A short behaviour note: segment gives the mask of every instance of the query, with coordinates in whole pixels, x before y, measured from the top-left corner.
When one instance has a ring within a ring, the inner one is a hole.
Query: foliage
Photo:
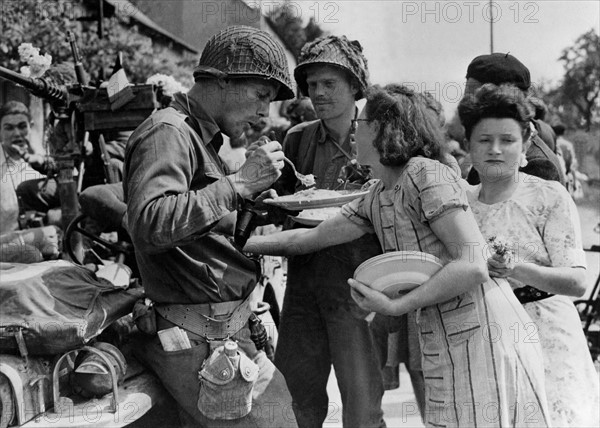
[[[594,178],[598,178],[598,174],[597,170],[600,165],[600,147],[598,143],[600,140],[600,131],[586,132],[579,130],[575,132],[567,134],[566,138],[573,143],[574,148],[579,164],[579,170],[589,175]]]
[[[26,2],[6,2],[3,6],[1,26],[2,38],[0,42],[0,65],[15,71],[20,69],[21,64],[18,49],[21,43],[32,43],[53,57],[53,63],[63,62],[70,59],[69,45],[66,39],[67,30],[76,30],[77,22],[69,19],[60,12],[64,7],[65,1],[58,0],[54,11],[42,11],[42,1]]]
[[[298,58],[301,50],[305,43],[309,42],[323,35],[327,35],[325,31],[321,29],[317,22],[311,17],[307,25],[303,27],[303,20],[297,13],[296,8],[291,5],[290,0],[286,0],[279,4],[269,12],[268,17],[274,27],[275,31],[291,51],[295,58]]]
[[[315,20],[314,17],[310,17],[310,19],[307,25],[304,30],[306,35],[306,41],[309,42],[314,40],[322,36],[326,35],[325,31],[321,28]]]
[[[116,13],[113,17],[104,19],[104,37],[100,39],[97,33],[97,22],[79,22],[77,18],[93,14],[85,9],[85,3],[61,0],[47,1],[35,0],[23,2],[11,1],[3,5],[0,27],[2,34],[0,42],[0,65],[15,71],[22,65],[19,60],[18,47],[21,43],[31,43],[53,57],[53,65],[72,60],[71,48],[67,40],[67,31],[74,31],[84,67],[93,79],[106,79],[110,74],[115,61],[117,52],[123,52],[123,65],[131,82],[142,83],[151,75],[155,73],[169,74],[185,84],[190,82],[194,59],[186,57],[178,57],[176,62],[166,55],[168,49],[141,32],[128,15]]]
[[[565,74],[559,85],[553,88],[547,88],[543,90],[545,99],[549,104],[551,120],[563,122],[567,127],[590,130],[600,124],[600,36],[593,29],[581,35],[575,42],[574,45],[564,49],[559,59],[564,64]]]

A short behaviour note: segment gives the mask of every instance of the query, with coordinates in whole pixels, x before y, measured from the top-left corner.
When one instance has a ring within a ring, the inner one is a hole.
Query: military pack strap
[[[332,138],[331,141],[346,158],[351,161],[355,159],[347,152],[347,151],[343,149],[343,147]]]

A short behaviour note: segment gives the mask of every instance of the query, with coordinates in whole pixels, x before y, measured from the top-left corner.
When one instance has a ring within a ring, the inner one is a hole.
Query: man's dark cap
[[[528,90],[531,84],[530,73],[528,68],[515,57],[507,53],[495,53],[476,57],[468,66],[466,79],[472,78],[482,83],[492,83],[498,85],[505,83],[513,84],[524,91]]]

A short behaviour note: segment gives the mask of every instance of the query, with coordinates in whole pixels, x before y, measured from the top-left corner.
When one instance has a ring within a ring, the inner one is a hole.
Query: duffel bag
[[[29,355],[45,355],[58,354],[80,347],[101,333],[108,325],[131,312],[136,301],[143,296],[143,288],[117,289],[109,281],[97,277],[91,270],[61,260],[29,264],[0,263],[0,353],[19,353],[17,336],[22,335]]]

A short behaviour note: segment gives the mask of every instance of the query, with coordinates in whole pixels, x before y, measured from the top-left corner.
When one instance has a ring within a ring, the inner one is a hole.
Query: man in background
[[[472,94],[485,83],[492,83],[497,85],[506,84],[512,84],[524,93],[527,94],[531,86],[531,81],[529,69],[515,57],[509,54],[499,53],[494,53],[479,56],[473,59],[467,68],[465,96]],[[564,186],[566,182],[561,162],[554,151],[555,144],[551,137],[552,131],[549,126],[541,120],[533,119],[532,123],[538,134],[531,139],[530,145],[526,152],[527,166],[520,168],[522,172],[548,180],[560,181]],[[471,168],[468,174],[467,181],[471,184],[479,184],[479,178],[475,169]],[[464,141],[464,136],[451,136],[458,141]],[[543,141],[541,136],[546,136],[547,142]],[[462,127],[454,127],[454,129],[462,129]]]
[[[321,427],[326,417],[330,404],[327,394],[327,385],[332,365],[342,397],[342,418],[345,427],[376,427],[385,426],[382,416],[381,401],[384,390],[380,366],[371,332],[362,312],[351,297],[347,281],[361,262],[382,252],[375,235],[369,235],[351,243],[332,247],[313,254],[291,257],[288,261],[288,275],[280,326],[275,362],[284,375],[293,398],[295,413],[300,427]],[[317,189],[335,189],[347,183],[339,183],[340,173],[346,179],[348,170],[359,173],[353,162],[356,156],[356,145],[353,140],[354,120],[357,115],[356,101],[363,98],[368,84],[367,62],[359,42],[349,40],[345,37],[327,36],[306,44],[302,49],[294,75],[301,93],[310,97],[319,120],[301,123],[289,130],[284,142],[284,154],[294,163],[299,173],[315,175]],[[290,194],[299,189],[296,177],[286,166],[281,182]],[[368,177],[358,177],[360,186]]]
[[[557,139],[557,146],[561,152],[564,160],[566,172],[566,179],[567,181],[566,186],[570,193],[575,199],[583,197],[583,189],[579,179],[578,162],[573,143],[565,138],[564,135],[566,131],[566,126],[560,123],[552,127]]]
[[[0,234],[19,229],[18,220],[19,209],[18,196],[18,189],[20,185],[28,180],[43,180],[43,176],[30,165],[31,158],[36,158],[41,155],[33,154],[30,141],[31,135],[31,116],[29,110],[23,103],[15,101],[9,101],[0,108],[0,142],[2,146],[1,160],[2,176],[2,184],[0,216]]]

